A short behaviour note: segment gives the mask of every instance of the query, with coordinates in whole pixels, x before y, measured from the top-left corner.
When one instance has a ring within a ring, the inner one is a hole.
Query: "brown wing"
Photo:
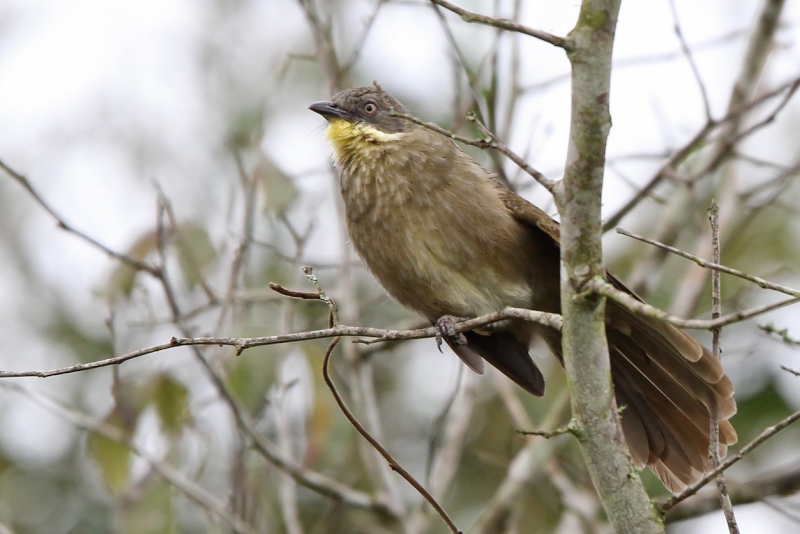
[[[720,423],[721,453],[737,440],[736,433],[728,420],[736,411],[732,385],[718,360],[706,349],[686,333],[665,322],[635,314],[613,301],[608,300],[606,310],[607,336],[609,343],[612,376],[618,405],[623,407],[621,421],[626,438],[636,463],[649,466],[670,491],[676,492],[695,481],[712,467],[708,457],[710,414],[715,414]],[[502,194],[505,204],[518,220],[539,235],[543,232],[558,245],[560,238],[559,225],[544,212],[512,192],[507,190]],[[640,299],[611,272],[607,270],[607,278],[616,288]],[[561,336],[546,336],[546,341],[561,360]]]

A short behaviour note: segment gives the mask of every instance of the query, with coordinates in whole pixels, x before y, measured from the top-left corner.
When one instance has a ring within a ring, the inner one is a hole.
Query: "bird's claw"
[[[457,317],[450,315],[444,315],[437,320],[435,324],[435,336],[437,347],[441,353],[442,351],[441,347],[443,339],[447,340],[450,345],[462,346],[467,344],[466,336],[462,333],[456,332],[455,327],[457,323],[462,322],[464,318]]]

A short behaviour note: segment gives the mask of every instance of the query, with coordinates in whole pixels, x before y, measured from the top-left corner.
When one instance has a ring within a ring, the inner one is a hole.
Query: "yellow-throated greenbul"
[[[331,101],[314,103],[309,107],[329,121],[326,133],[340,177],[350,240],[370,271],[396,300],[430,320],[462,361],[480,374],[485,360],[536,397],[544,394],[544,378],[527,351],[533,336],[540,335],[561,360],[560,332],[522,320],[510,320],[484,330],[454,334],[454,322],[512,307],[560,313],[560,272],[559,227],[547,214],[513,192],[459,148],[451,139],[390,112],[408,112],[398,100],[376,86],[351,89],[336,94]],[[708,457],[710,412],[720,421],[720,452],[738,439],[728,419],[737,411],[731,383],[716,358],[689,335],[667,323],[635,314],[609,299],[606,309],[606,326],[613,382],[624,434],[636,463],[648,466],[675,493],[712,468]],[[620,290],[633,294],[609,271],[608,280]]]

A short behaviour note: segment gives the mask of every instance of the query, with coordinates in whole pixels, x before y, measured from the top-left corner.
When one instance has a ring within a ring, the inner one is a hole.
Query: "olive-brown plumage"
[[[314,103],[309,107],[329,120],[326,136],[332,144],[334,159],[339,169],[349,237],[368,268],[395,299],[436,323],[444,316],[474,317],[512,306],[556,313],[560,311],[559,227],[548,215],[508,189],[446,137],[390,113],[406,111],[402,104],[386,92],[366,86],[337,93],[331,102]],[[709,413],[715,413],[719,419],[722,451],[737,438],[728,420],[736,412],[732,386],[717,360],[690,336],[666,323],[634,314],[609,300],[606,315],[612,375],[626,439],[637,464],[649,466],[673,492],[698,479],[708,469]],[[482,332],[467,332],[463,344],[445,335],[445,339],[462,360],[475,371],[482,372],[484,359],[532,394],[542,396],[545,380],[527,352],[533,335],[541,335],[560,360],[561,333],[523,321],[509,321]],[[609,271],[609,281],[619,289],[634,294]]]

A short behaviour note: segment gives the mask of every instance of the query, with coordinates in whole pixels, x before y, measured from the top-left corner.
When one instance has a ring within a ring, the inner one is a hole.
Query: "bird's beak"
[[[335,118],[351,121],[352,119],[349,113],[339,107],[331,101],[323,101],[319,102],[316,102],[310,105],[309,109],[321,115],[328,120]]]

